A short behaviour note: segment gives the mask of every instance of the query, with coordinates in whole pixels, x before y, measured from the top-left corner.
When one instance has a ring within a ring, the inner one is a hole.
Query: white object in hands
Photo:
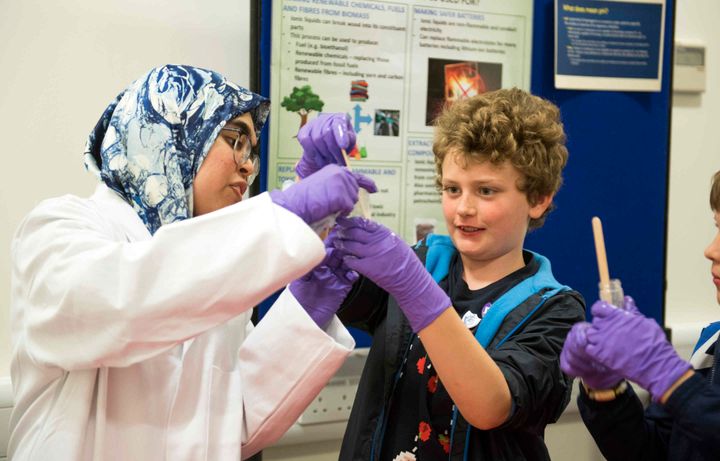
[[[369,196],[369,192],[361,187],[359,193],[359,198],[350,216],[360,216],[366,219],[371,219],[371,210]],[[349,170],[351,170],[349,159],[347,153],[345,149],[341,149],[342,154],[345,162],[345,167]]]

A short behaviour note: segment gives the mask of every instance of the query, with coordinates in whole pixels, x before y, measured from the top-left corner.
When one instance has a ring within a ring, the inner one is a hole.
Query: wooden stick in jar
[[[594,239],[597,260],[601,287],[605,288],[610,286],[610,281],[608,265],[604,239],[601,220],[597,217],[592,217],[592,224]],[[611,300],[604,300],[609,302]],[[602,292],[606,290],[601,290]]]

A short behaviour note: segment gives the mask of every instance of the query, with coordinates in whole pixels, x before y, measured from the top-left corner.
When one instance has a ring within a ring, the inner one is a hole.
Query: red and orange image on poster
[[[444,107],[458,100],[470,97],[501,88],[502,84],[502,64],[498,63],[452,60],[428,58],[428,72],[426,118],[426,126],[432,125],[433,121]]]
[[[444,86],[445,102],[449,102],[474,96],[486,92],[486,86],[482,76],[478,69],[478,63],[472,62],[458,62],[460,63],[446,64],[444,67]]]

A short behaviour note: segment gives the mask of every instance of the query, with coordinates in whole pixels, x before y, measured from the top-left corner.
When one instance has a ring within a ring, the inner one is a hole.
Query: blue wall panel
[[[670,76],[673,29],[673,0],[668,0],[666,7],[666,20],[661,93],[561,90],[554,88],[554,2],[550,0],[535,0],[531,91],[552,101],[560,107],[568,139],[569,163],[564,174],[565,184],[556,198],[557,209],[551,214],[544,227],[528,236],[527,247],[549,256],[557,278],[581,292],[590,305],[597,297],[598,274],[590,219],[595,215],[602,217],[611,276],[621,279],[626,294],[631,294],[642,311],[662,323],[664,295],[666,236],[667,181],[669,163],[670,110],[671,96]]]

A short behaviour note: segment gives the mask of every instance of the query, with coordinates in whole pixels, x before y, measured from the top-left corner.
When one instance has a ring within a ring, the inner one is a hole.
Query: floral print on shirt
[[[438,435],[438,440],[442,447],[445,452],[449,454],[450,448],[450,440],[448,435],[446,434],[442,434]]]
[[[429,440],[432,430],[431,426],[426,422],[422,421],[419,424],[419,434],[418,434],[421,441],[425,442]]]
[[[416,366],[419,374],[423,374],[424,372],[427,356],[420,358],[417,362]]]
[[[428,380],[427,386],[430,393],[435,393],[437,389],[438,381],[438,376],[436,375],[432,375]]]

